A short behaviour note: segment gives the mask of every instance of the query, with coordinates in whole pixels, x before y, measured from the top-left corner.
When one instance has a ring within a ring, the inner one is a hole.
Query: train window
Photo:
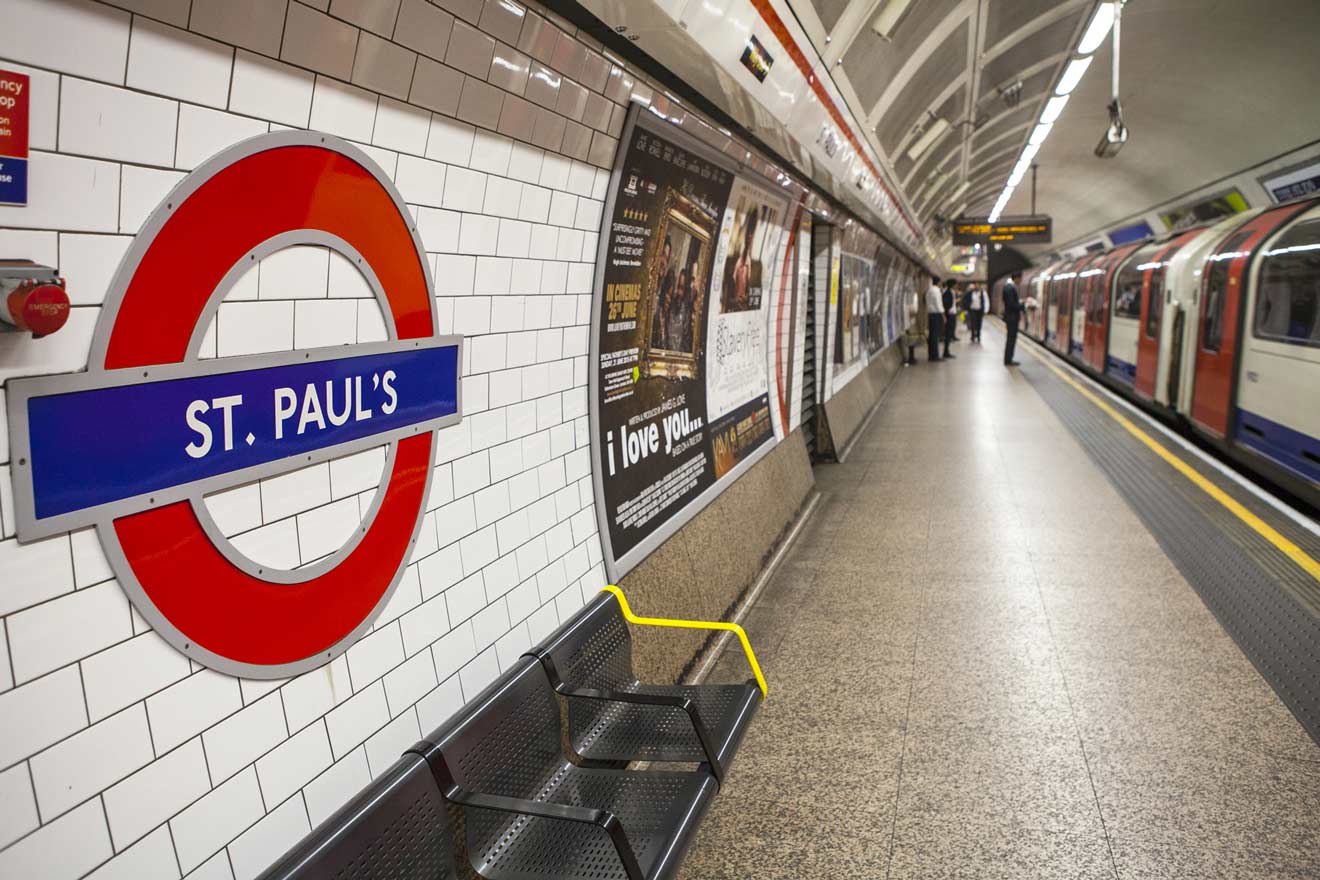
[[[1295,344],[1320,346],[1320,218],[1298,224],[1290,229],[1263,254],[1263,263],[1260,274],[1254,325],[1256,336]]]
[[[1161,264],[1150,273],[1147,297],[1149,303],[1145,323],[1145,336],[1149,339],[1156,339],[1158,335],[1159,320],[1163,307],[1164,286],[1167,272],[1167,264]]]
[[[1115,318],[1139,319],[1141,314],[1143,281],[1147,272],[1153,267],[1154,257],[1162,245],[1152,242],[1139,250],[1126,261],[1118,273],[1112,313]]]
[[[1229,270],[1231,265],[1240,254],[1236,251],[1250,235],[1249,230],[1233,235],[1210,259],[1211,264],[1206,279],[1202,341],[1202,349],[1208,352],[1219,352],[1222,344]]]

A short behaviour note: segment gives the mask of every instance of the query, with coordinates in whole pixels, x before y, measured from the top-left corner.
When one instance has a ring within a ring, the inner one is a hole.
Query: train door
[[[1145,273],[1137,342],[1134,388],[1137,394],[1147,400],[1155,399],[1161,335],[1161,320],[1166,308],[1169,261],[1172,255],[1203,231],[1199,229],[1181,234],[1171,241],[1149,246],[1157,249],[1151,256],[1145,257],[1145,249],[1130,261]]]
[[[1165,265],[1164,308],[1159,323],[1160,340],[1154,400],[1185,416],[1190,414],[1191,389],[1201,308],[1202,273],[1210,264],[1207,257],[1215,252],[1219,245],[1256,212],[1249,215],[1234,215],[1206,228],[1188,233],[1190,237],[1180,246],[1173,248],[1161,262]]]
[[[1110,316],[1111,306],[1114,301],[1114,283],[1117,273],[1116,269],[1138,246],[1134,244],[1121,246],[1110,252],[1096,265],[1103,273],[1094,278],[1088,302],[1088,318],[1084,352],[1086,363],[1098,373],[1104,373],[1111,329]]]
[[[1066,354],[1080,360],[1083,353],[1086,327],[1087,301],[1086,296],[1087,284],[1092,276],[1087,271],[1092,258],[1086,258],[1078,266],[1071,284],[1071,306],[1069,322],[1070,330]]]
[[[1044,342],[1047,334],[1046,323],[1048,312],[1048,271],[1042,270],[1032,275],[1028,292],[1031,298],[1035,300],[1035,309],[1028,309],[1029,321],[1028,333],[1033,337]]]
[[[1148,283],[1155,270],[1155,256],[1166,247],[1163,243],[1149,242],[1137,250],[1117,268],[1105,356],[1105,374],[1128,385],[1136,385],[1146,313],[1158,315],[1158,310],[1148,299]],[[1150,384],[1154,382],[1152,349]]]
[[[1054,283],[1051,275],[1047,274],[1043,279],[1041,285],[1041,312],[1044,319],[1043,324],[1043,342],[1049,347],[1053,346],[1057,334],[1058,306]]]
[[[1065,271],[1055,276],[1053,283],[1054,296],[1057,302],[1057,321],[1055,328],[1054,350],[1064,355],[1068,354],[1073,311],[1072,304],[1076,275],[1075,262],[1065,266]]]
[[[1263,240],[1306,206],[1291,204],[1266,211],[1249,221],[1225,240],[1208,259],[1202,279],[1202,299],[1195,357],[1190,417],[1195,424],[1217,438],[1228,438],[1237,356],[1240,342],[1241,318],[1247,268],[1253,253]]]

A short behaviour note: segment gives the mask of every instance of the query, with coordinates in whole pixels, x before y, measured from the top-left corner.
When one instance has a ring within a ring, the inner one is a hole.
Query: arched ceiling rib
[[[1296,0],[1131,0],[1124,10],[1122,100],[1132,137],[1116,159],[1100,161],[1091,153],[1108,120],[1110,49],[1106,40],[1038,156],[1038,208],[1054,216],[1057,242],[1089,237],[1188,191],[1320,139],[1320,118],[1314,112],[1313,82],[1320,81],[1320,55],[1312,45],[1320,26],[1320,1]],[[865,120],[872,143],[923,220],[932,223],[963,203],[971,214],[985,214],[994,203],[1099,0],[911,0],[889,40],[871,30],[877,15],[897,0],[786,0],[802,22],[858,119]],[[933,115],[954,124],[954,130],[928,153],[913,160],[906,155]],[[1030,184],[1017,189],[1004,213],[1024,213],[1030,209]],[[1002,98],[1004,88],[1022,82],[1016,108]],[[930,190],[931,180],[944,173],[949,177]]]

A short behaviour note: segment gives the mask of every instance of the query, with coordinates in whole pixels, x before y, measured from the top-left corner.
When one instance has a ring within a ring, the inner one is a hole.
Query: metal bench
[[[284,857],[261,874],[259,880],[311,880],[316,877],[338,880],[450,880],[458,877],[452,845],[452,832],[444,799],[425,759],[408,752],[370,785],[308,835]]]
[[[560,705],[538,661],[526,657],[415,749],[429,762],[447,800],[464,807],[466,850],[474,870],[490,880],[523,880],[534,877],[651,880],[672,877],[718,785],[709,771],[680,772],[621,770],[578,766],[564,758]]]
[[[637,618],[620,592],[611,587],[533,653],[525,655],[440,729],[416,745],[370,785],[262,874],[259,880],[456,880],[476,875],[491,880],[663,880],[673,877],[764,692],[764,681],[743,631],[733,624]],[[640,684],[634,675],[628,623],[734,631],[743,643],[756,683],[692,687]],[[626,770],[631,761],[698,763],[695,771]],[[558,690],[568,708],[567,729]]]
[[[764,681],[744,634],[736,625],[636,617],[617,588],[608,588],[567,623],[529,653],[541,662],[555,691],[566,698],[569,745],[590,767],[638,761],[707,764],[718,781],[722,782],[734,755],[763,696]],[[742,640],[755,677],[744,683],[728,685],[661,685],[641,683],[633,671],[630,624],[733,630]]]

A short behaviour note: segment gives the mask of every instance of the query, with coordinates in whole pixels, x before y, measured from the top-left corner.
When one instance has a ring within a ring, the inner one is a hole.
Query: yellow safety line
[[[1320,563],[1173,453],[1125,416],[1068,375],[1059,367],[1047,360],[1047,356],[1037,353],[1032,345],[1025,348],[1032,356],[1108,415],[1161,458],[1268,541],[1314,578],[1320,582]]]
[[[740,625],[732,623],[641,617],[634,615],[621,589],[614,585],[607,585],[601,589],[615,595],[625,618],[630,624],[708,630],[733,631],[739,638],[748,661],[764,698],[768,695],[768,687],[749,641],[744,630]]]

